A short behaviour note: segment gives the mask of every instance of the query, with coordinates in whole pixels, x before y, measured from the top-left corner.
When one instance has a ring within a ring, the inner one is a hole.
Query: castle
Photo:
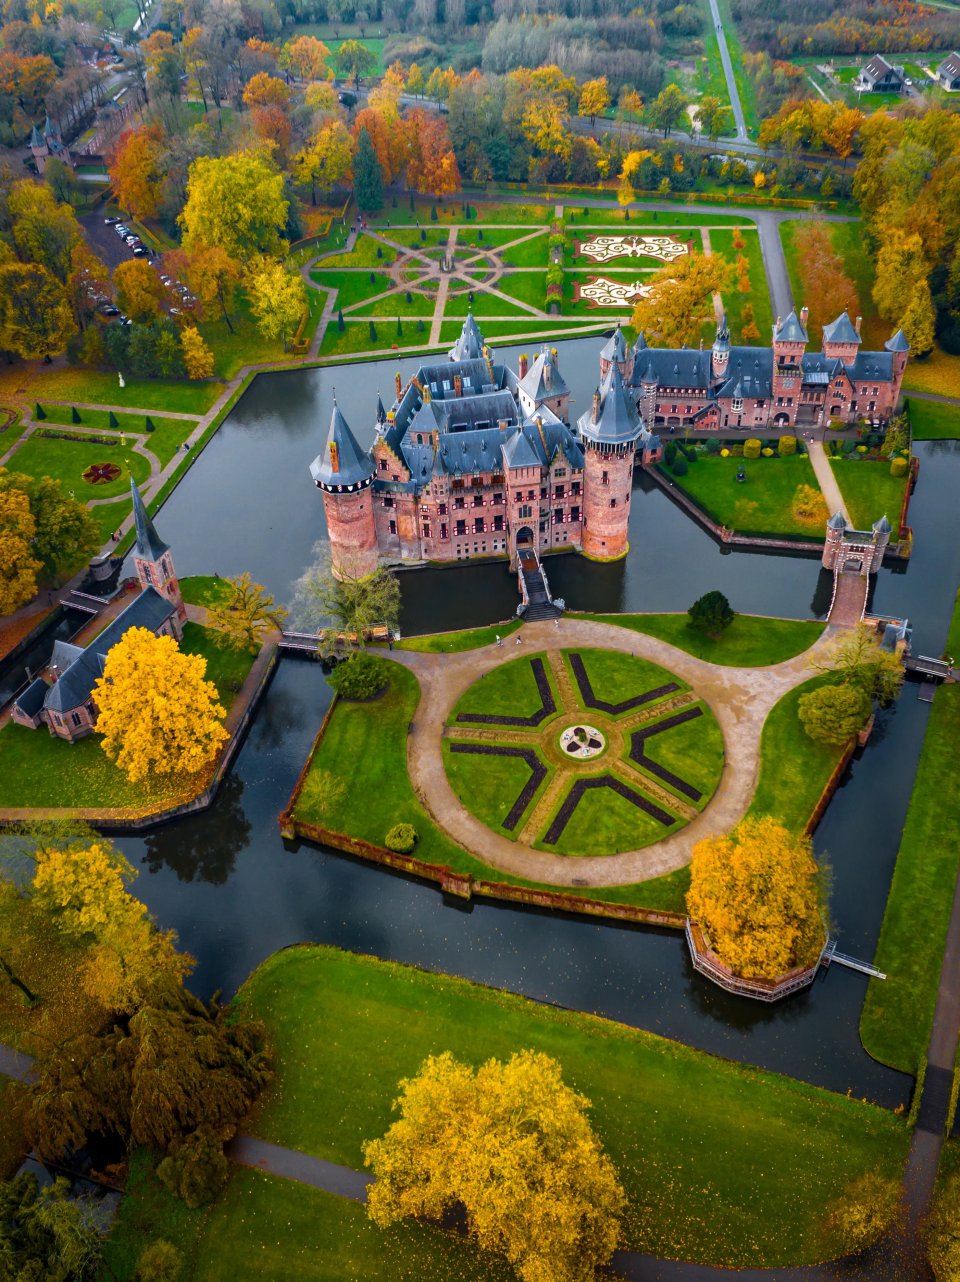
[[[60,160],[72,168],[73,161],[68,148],[63,141],[60,129],[47,116],[42,131],[34,125],[31,133],[30,148],[38,174],[43,176],[47,160],[52,157]]]
[[[642,334],[631,348],[618,327],[600,352],[600,383],[587,410],[572,427],[568,420],[570,392],[559,370],[557,351],[545,346],[530,365],[522,355],[517,372],[497,363],[470,313],[447,361],[421,366],[405,387],[398,372],[395,399],[388,412],[378,396],[375,443],[363,451],[335,401],[325,450],[311,463],[311,476],[322,493],[335,572],[354,578],[373,572],[380,558],[417,563],[462,561],[478,557],[506,557],[514,567],[526,548],[539,554],[572,547],[597,560],[613,560],[625,556],[634,464],[655,462],[662,456],[658,429],[794,429],[824,424],[828,419],[886,421],[896,408],[909,348],[901,330],[885,344],[885,352],[861,352],[859,328],[845,313],[824,329],[821,353],[807,353],[807,308],[776,322],[770,348],[732,346],[725,318],[720,321],[711,350],[649,348]]]
[[[133,554],[135,569],[142,591],[86,648],[56,640],[46,673],[34,679],[13,703],[12,721],[31,729],[45,724],[52,735],[72,742],[90,734],[95,728],[97,713],[92,697],[95,684],[102,675],[107,654],[131,627],[144,627],[156,635],[171,635],[179,642],[186,614],[169,547],[158,537],[135,483],[131,480],[136,539]]]

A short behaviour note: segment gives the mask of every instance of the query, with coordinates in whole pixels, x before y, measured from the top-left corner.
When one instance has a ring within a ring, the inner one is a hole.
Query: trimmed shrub
[[[418,839],[417,831],[412,824],[402,822],[397,824],[388,831],[385,838],[385,844],[388,849],[396,853],[407,854],[412,851]]]
[[[787,457],[793,455],[797,452],[797,438],[794,436],[783,436],[779,438],[778,449],[781,457]]]
[[[767,446],[762,449],[761,453],[763,457],[767,458],[771,458],[774,456],[775,452],[773,448],[769,446]]]
[[[382,692],[389,682],[389,667],[386,661],[374,655],[359,652],[335,666],[328,679],[341,698],[349,700],[363,700],[372,698]]]
[[[376,341],[377,337],[377,332],[374,321],[370,319],[369,324],[369,337],[371,341]]]
[[[900,457],[896,457],[891,461],[890,468],[890,475],[895,478],[901,478],[907,475],[909,468],[909,464],[906,458]]]
[[[697,462],[698,450],[693,446],[687,446],[682,450],[689,464]]]
[[[762,448],[762,443],[760,439],[754,438],[750,438],[743,442],[743,457],[749,459],[756,459],[760,457]]]
[[[706,443],[706,452],[710,455],[716,455],[721,453],[720,443],[715,439],[708,439]]]
[[[678,452],[671,466],[671,470],[674,475],[678,477],[684,476],[688,470],[688,465],[687,460],[684,454]]]
[[[668,467],[672,467],[677,455],[677,445],[673,440],[668,441],[664,449],[664,461]]]
[[[730,449],[725,447],[720,449],[720,457],[725,458],[730,457],[731,453]]]

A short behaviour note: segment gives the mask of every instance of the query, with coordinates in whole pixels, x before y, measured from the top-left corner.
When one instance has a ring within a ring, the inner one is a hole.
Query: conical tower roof
[[[896,332],[884,345],[885,349],[893,353],[909,351],[909,344],[901,327]]]
[[[841,511],[837,511],[828,521],[828,527],[842,530],[846,529],[846,521]]]
[[[601,351],[601,359],[613,362],[622,362],[626,361],[627,351],[626,342],[619,324]]]
[[[376,419],[379,425],[383,425],[386,421],[386,413],[381,396],[378,390]]]
[[[146,509],[136,483],[131,476],[131,492],[136,534],[135,554],[147,560],[158,561],[170,547],[161,540]]]
[[[592,408],[579,418],[578,427],[581,437],[601,444],[624,445],[636,441],[644,431],[643,421],[630,394],[626,391],[618,364],[613,360],[600,390],[600,411],[598,419],[594,422]]]
[[[324,452],[313,461],[310,468],[313,479],[317,485],[350,487],[367,481],[374,473],[373,460],[361,448],[334,398],[328,437]]]
[[[882,533],[889,533],[892,531],[892,527],[885,513],[879,520],[873,523],[872,528],[875,532]]]
[[[795,310],[791,310],[787,318],[775,326],[774,339],[785,342],[801,342],[805,343],[809,341],[807,332],[799,320]]]
[[[721,315],[721,319],[718,322],[713,346],[714,350],[726,348],[729,349],[730,343],[730,333],[725,310]]]
[[[844,310],[834,321],[823,327],[823,339],[824,343],[847,344],[860,344],[862,340],[850,319],[848,312]]]
[[[477,360],[483,358],[484,340],[471,311],[470,309],[464,322],[461,333],[449,354],[451,361]]]

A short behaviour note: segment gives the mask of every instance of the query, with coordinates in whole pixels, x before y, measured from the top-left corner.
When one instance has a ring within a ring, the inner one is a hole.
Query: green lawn
[[[352,251],[334,254],[320,259],[317,265],[317,269],[350,268],[354,267],[381,269],[393,263],[397,256],[397,250],[361,233]],[[388,238],[393,239],[392,233],[383,229]]]
[[[533,660],[538,659],[542,662],[545,674],[556,699],[556,690],[552,672],[544,651],[531,654],[525,654],[497,668],[468,688],[457,702],[449,718],[449,724],[455,724],[460,714],[497,714],[528,716],[535,714],[542,707],[542,700],[535,679]]]
[[[276,953],[254,972],[236,999],[243,1012],[264,1018],[276,1050],[278,1073],[254,1125],[258,1135],[352,1167],[361,1166],[361,1143],[385,1132],[400,1078],[414,1074],[427,1054],[448,1050],[475,1065],[490,1056],[507,1057],[521,1046],[541,1050],[559,1059],[567,1082],[592,1100],[592,1121],[628,1192],[625,1245],[655,1254],[734,1266],[808,1262],[844,1254],[845,1242],[821,1229],[825,1206],[853,1179],[868,1170],[897,1174],[908,1140],[903,1123],[886,1111],[766,1072],[728,1062],[644,1032],[458,980],[314,945]]]
[[[960,405],[950,405],[927,401],[911,396],[906,402],[914,440],[944,439],[960,439]]]
[[[819,622],[798,621],[737,614],[732,624],[715,640],[692,628],[687,614],[652,614],[648,615],[585,615],[581,617],[619,626],[659,638],[697,657],[719,665],[738,667],[752,667],[776,664],[796,656],[811,646],[821,634],[825,625]]]
[[[929,719],[874,963],[889,976],[886,981],[870,980],[860,1026],[861,1038],[868,1052],[877,1059],[909,1073],[915,1073],[928,1044],[954,890],[960,864],[960,779],[955,758],[960,737],[960,685],[952,684],[939,687]],[[960,655],[960,604],[956,607],[945,653]]]
[[[141,808],[145,800],[163,800],[179,791],[178,783],[158,779],[154,791],[142,783],[130,783],[123,772],[103,753],[100,737],[94,734],[71,744],[50,735],[44,727],[33,730],[9,723],[0,728],[0,807],[103,808]],[[217,647],[211,630],[189,622],[184,626],[183,652],[203,655],[208,659],[207,677],[217,685],[223,704],[228,707],[253,660],[251,655]]]
[[[536,325],[537,321],[525,308],[501,297],[476,288],[473,292],[474,296],[471,303],[468,292],[448,296],[444,314],[447,317],[466,317],[468,311],[472,311],[476,317],[500,316],[527,317]],[[494,287],[504,293],[506,282],[516,278],[505,274]],[[544,278],[542,274],[537,274],[536,279],[539,283],[540,295],[544,292]]]
[[[183,600],[188,604],[207,606],[224,602],[228,593],[228,585],[225,579],[215,576],[190,576],[178,580]]]
[[[685,491],[714,520],[739,534],[822,538],[822,527],[798,521],[792,514],[791,501],[801,483],[818,488],[813,468],[806,456],[749,460],[733,457],[724,458],[701,453],[682,478],[677,478],[663,465],[660,470],[675,485]],[[741,464],[747,475],[746,483],[738,483],[736,477]]]
[[[427,345],[430,327],[424,322],[424,331],[418,333],[415,320],[408,326],[402,339],[397,340],[395,323],[391,325],[388,317],[375,321],[375,338],[370,338],[368,320],[345,320],[345,330],[340,332],[335,322],[328,327],[320,347],[320,357],[337,357],[389,349],[393,345],[408,347],[422,347]]]
[[[548,259],[548,236],[546,228],[542,234],[522,241],[502,251],[501,258],[508,267],[538,267],[546,270]],[[514,233],[518,235],[523,233]]]
[[[479,648],[494,643],[497,635],[507,637],[521,626],[520,619],[513,619],[500,625],[452,632],[408,637],[395,644],[396,649],[435,653],[452,653]]]
[[[799,721],[798,704],[802,695],[832,680],[828,673],[813,678],[783,696],[769,713],[762,732],[760,767],[756,791],[748,813],[751,817],[770,815],[790,830],[800,832],[808,821],[842,753],[842,748],[817,743],[807,735]]]
[[[750,289],[748,293],[740,293],[735,280],[731,286],[723,292],[723,302],[734,339],[751,344],[765,343],[774,319],[758,235],[751,231],[741,233],[743,249],[733,248],[734,232],[722,229],[710,231],[711,246],[713,253],[720,255],[733,265],[741,255],[749,262],[749,279]],[[760,330],[761,338],[757,339],[740,340],[742,328],[744,308],[748,304],[753,306],[754,322]]]
[[[632,802],[609,789],[593,789],[584,793],[556,842],[548,845],[542,838],[533,843],[538,849],[572,857],[604,856],[632,849],[641,849],[671,835],[684,826],[686,821],[677,817],[671,825],[665,826],[635,806]],[[548,828],[550,820],[544,824],[544,832]],[[597,766],[602,768],[602,758]]]
[[[646,746],[647,755],[698,789],[702,795],[698,802],[691,803],[701,810],[706,807],[717,787],[723,770],[725,750],[723,736],[719,724],[706,705],[702,705],[703,716],[674,727],[665,733],[649,737]],[[672,791],[676,791],[671,785],[664,783]]]
[[[449,742],[443,743],[443,758],[447,777],[455,793],[478,819],[500,835],[514,840],[520,832],[534,802],[542,793],[546,780],[539,787],[512,831],[504,828],[503,823],[531,776],[530,769],[522,759],[495,755],[482,756],[452,752]]]
[[[625,234],[632,232],[655,231],[660,234],[675,228],[687,228],[704,226],[737,226],[756,227],[748,211],[737,215],[729,215],[709,213],[662,211],[645,212],[634,209],[626,221]],[[594,227],[606,229],[612,224],[625,224],[623,212],[620,208],[602,209],[588,207],[583,210],[569,204],[565,209],[565,217],[571,232],[578,235]]]
[[[595,697],[613,703],[629,699],[669,683],[676,685],[682,691],[689,688],[685,681],[661,666],[648,660],[616,651],[597,649],[584,649],[576,651],[581,657]],[[571,668],[571,683],[581,707],[585,707],[579,687]],[[564,651],[565,657],[569,668],[571,651]]]
[[[110,411],[97,409],[80,409],[82,427],[102,429],[106,431],[142,434],[146,431],[145,416],[122,411],[114,415],[117,424],[110,425]],[[45,402],[42,405],[46,422],[51,425],[56,424],[72,427],[72,406]],[[156,428],[172,424],[181,424],[183,420],[169,419],[155,414],[150,417]]]
[[[11,461],[12,470],[22,472],[34,478],[50,477],[61,482],[65,491],[74,494],[79,501],[113,498],[129,492],[131,474],[140,486],[150,477],[150,465],[144,457],[134,451],[130,442],[124,447],[117,442],[109,445],[96,444],[89,440],[57,439],[43,436],[41,428],[19,446]],[[108,483],[90,484],[84,480],[83,473],[90,465],[112,463],[120,468],[120,476]]]
[[[890,476],[890,463],[886,461],[865,461],[854,455],[846,459],[832,459],[831,464],[855,528],[867,530],[883,516],[887,516],[896,534],[907,479]]]
[[[125,386],[120,388],[118,375],[77,366],[49,367],[38,365],[30,368],[14,365],[0,375],[0,398],[8,391],[14,391],[28,401],[55,400],[139,408],[146,411],[163,410],[202,414],[213,404],[223,388],[215,382],[195,383],[173,380],[125,378]]]

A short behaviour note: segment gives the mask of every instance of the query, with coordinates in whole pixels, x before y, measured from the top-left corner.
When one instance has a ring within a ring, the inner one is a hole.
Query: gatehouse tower
[[[374,464],[369,454],[361,449],[334,397],[329,433],[324,451],[311,464],[311,476],[322,493],[331,549],[332,572],[336,578],[361,578],[377,569],[379,554],[371,488],[374,472]]]

